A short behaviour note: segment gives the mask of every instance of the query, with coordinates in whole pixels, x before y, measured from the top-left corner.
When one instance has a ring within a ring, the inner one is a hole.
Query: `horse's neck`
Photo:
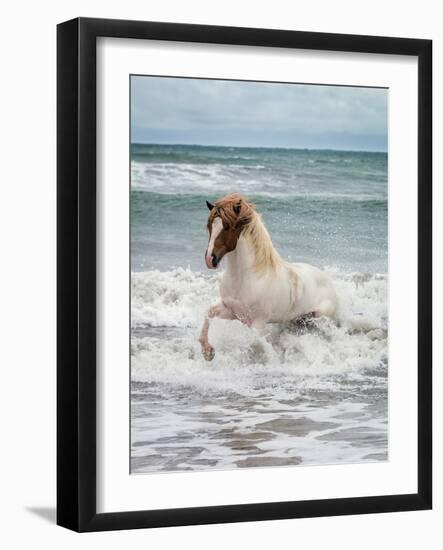
[[[253,249],[250,243],[241,235],[238,240],[236,248],[226,256],[227,262],[227,275],[237,279],[239,279],[246,274],[250,274],[253,270],[255,261],[255,257]]]
[[[240,235],[235,250],[227,255],[228,265],[227,270],[229,276],[239,280],[246,276],[251,277],[255,274],[262,273],[265,271],[276,269],[281,262],[281,259],[273,247],[271,240],[267,231],[259,218],[255,227],[244,235]]]

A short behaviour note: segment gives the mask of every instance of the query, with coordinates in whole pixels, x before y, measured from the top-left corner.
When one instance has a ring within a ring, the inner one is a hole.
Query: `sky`
[[[319,148],[372,151],[387,151],[387,124],[388,90],[384,89],[236,81],[140,76],[131,76],[131,143],[187,144],[262,147]]]

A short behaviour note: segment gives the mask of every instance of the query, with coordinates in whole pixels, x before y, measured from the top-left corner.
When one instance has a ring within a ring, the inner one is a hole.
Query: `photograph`
[[[293,82],[246,81],[132,74],[129,78],[130,172],[130,474],[375,463],[389,461],[388,418],[389,353],[388,314],[389,265],[388,236],[388,89]]]

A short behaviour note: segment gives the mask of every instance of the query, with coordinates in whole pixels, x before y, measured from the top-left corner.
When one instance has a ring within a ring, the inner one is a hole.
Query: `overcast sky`
[[[131,81],[131,141],[144,143],[191,144],[209,145],[320,148],[387,151],[387,103],[388,93],[385,89],[227,81],[158,77],[132,76]]]

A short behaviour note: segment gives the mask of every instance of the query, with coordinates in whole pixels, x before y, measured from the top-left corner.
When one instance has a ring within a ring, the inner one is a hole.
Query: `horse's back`
[[[316,284],[321,285],[330,286],[332,289],[332,282],[329,276],[324,271],[317,267],[310,264],[304,263],[293,263],[289,265],[294,269],[296,274],[304,279],[304,280],[309,279],[313,280]]]

